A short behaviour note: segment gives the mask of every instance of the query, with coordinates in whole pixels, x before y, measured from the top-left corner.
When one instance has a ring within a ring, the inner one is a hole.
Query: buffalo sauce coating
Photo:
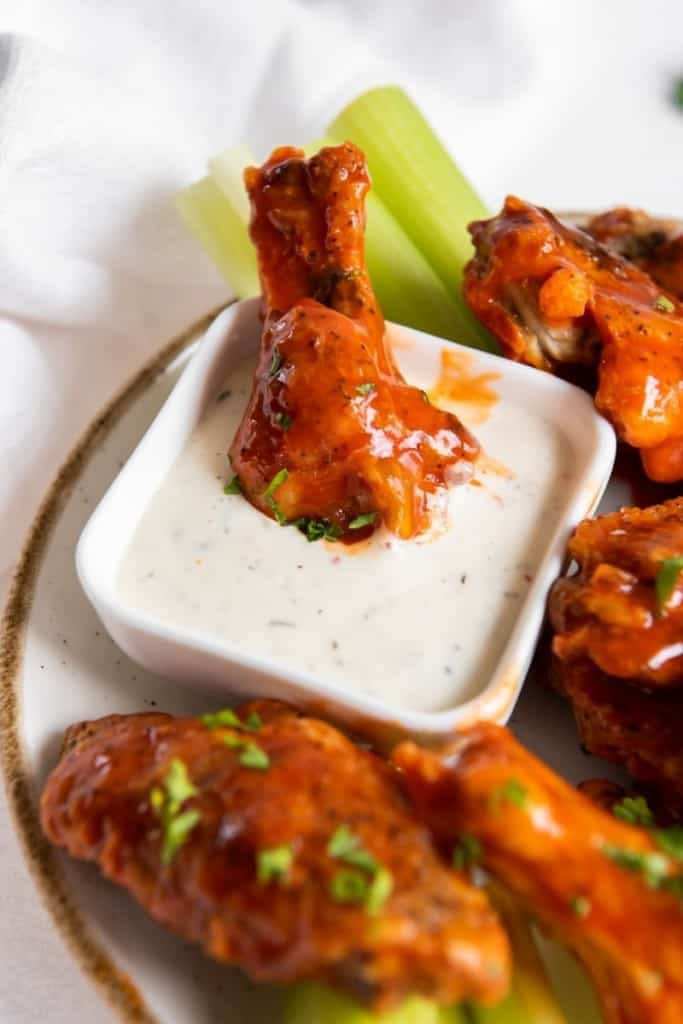
[[[260,723],[247,728],[213,727],[199,720],[152,713],[110,717],[71,728],[61,760],[49,777],[40,802],[42,823],[47,836],[74,856],[97,863],[105,876],[129,890],[154,918],[195,943],[219,961],[238,965],[255,981],[285,983],[308,977],[328,981],[376,1008],[390,1006],[416,991],[445,1004],[470,996],[488,1003],[502,997],[509,980],[509,952],[506,937],[484,893],[440,862],[425,828],[412,817],[391,767],[370,752],[358,748],[332,726],[273,701],[258,701],[236,711],[244,724],[260,715]],[[163,860],[163,829],[152,795],[163,789],[171,764],[181,763],[186,774],[177,815],[193,814],[196,821],[168,863]],[[330,841],[343,825],[356,848],[390,879],[373,911],[356,887],[371,884],[367,866],[356,866],[330,852]]]
[[[406,384],[395,364],[386,337],[384,323],[365,268],[363,249],[365,195],[370,184],[363,154],[349,143],[324,149],[307,162],[299,149],[277,149],[262,168],[248,168],[245,178],[252,205],[251,236],[256,246],[263,292],[264,324],[261,350],[250,400],[230,450],[230,460],[246,497],[263,512],[283,522],[321,520],[346,540],[360,538],[382,522],[403,539],[427,532],[445,503],[447,484],[469,477],[479,446],[455,416],[432,407],[424,393]]]
[[[435,836],[449,848],[465,833],[479,840],[483,864],[580,957],[594,980],[608,1024],[679,1024],[683,1017],[683,902],[680,895],[680,862],[667,854],[647,831],[623,823],[594,805],[519,745],[507,729],[483,722],[464,732],[440,755],[404,742],[392,755],[413,804]]]
[[[568,363],[597,365],[598,379],[596,406],[612,422],[621,439],[640,450],[644,467],[650,478],[668,483],[683,479],[683,303],[667,293],[638,267],[608,250],[584,232],[561,223],[548,211],[509,196],[499,217],[470,225],[477,254],[466,268],[464,290],[469,305],[482,322],[499,338],[507,356],[549,370]]]
[[[603,672],[642,687],[683,685],[683,572],[679,574],[671,593],[660,608],[655,582],[664,562],[678,557],[683,551],[683,498],[678,498],[647,509],[627,508],[580,523],[569,543],[568,553],[579,564],[579,572],[572,577],[559,579],[554,585],[550,601],[550,616],[555,632],[552,649],[562,662],[587,656]]]

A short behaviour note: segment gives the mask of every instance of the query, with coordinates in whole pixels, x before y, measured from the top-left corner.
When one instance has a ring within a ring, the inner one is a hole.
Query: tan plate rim
[[[98,447],[133,404],[184,349],[200,336],[223,308],[224,304],[207,314],[168,343],[139,370],[104,407],[83,432],[52,481],[28,529],[22,552],[13,575],[0,626],[0,767],[11,815],[21,842],[24,856],[43,902],[77,963],[126,1024],[159,1024],[130,979],[122,972],[91,934],[87,925],[72,899],[54,850],[43,836],[38,815],[38,802],[21,733],[21,674],[26,630],[30,617],[36,585],[48,544],[68,498]]]

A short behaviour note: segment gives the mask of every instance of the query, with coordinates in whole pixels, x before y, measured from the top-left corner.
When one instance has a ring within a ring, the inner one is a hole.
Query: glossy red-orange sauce
[[[560,222],[549,211],[509,196],[498,217],[470,225],[477,253],[466,269],[464,291],[471,309],[498,338],[508,356],[549,370],[571,362],[597,366],[598,388],[595,397],[597,408],[609,418],[623,441],[641,450],[644,468],[650,477],[665,483],[683,479],[683,304],[634,264],[610,252],[585,233]],[[514,295],[524,294],[528,311],[526,319],[515,306]]]
[[[349,143],[324,149],[310,160],[293,148],[277,149],[263,167],[247,169],[246,182],[252,205],[251,234],[258,253],[265,316],[261,352],[248,407],[230,449],[230,460],[248,500],[283,524],[313,520],[331,525],[336,537],[351,541],[367,535],[382,522],[403,539],[426,532],[440,516],[448,485],[469,476],[479,445],[455,416],[433,407],[424,393],[404,382],[386,340],[384,321],[363,262],[364,198],[370,183],[362,152]]]

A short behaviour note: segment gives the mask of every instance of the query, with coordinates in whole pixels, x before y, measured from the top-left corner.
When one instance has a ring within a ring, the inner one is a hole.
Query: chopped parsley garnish
[[[330,883],[330,892],[335,902],[365,904],[368,898],[370,887],[370,881],[358,872],[346,869],[342,869],[333,876]]]
[[[318,519],[306,517],[299,517],[290,523],[306,536],[309,542],[314,542],[323,539],[334,541],[338,539],[342,534],[342,530],[337,524],[325,519]]]
[[[647,884],[653,888],[659,888],[666,878],[669,865],[667,858],[661,854],[654,852],[646,852],[633,850],[610,843],[605,843],[602,847],[603,854],[615,863],[629,871],[642,874]]]
[[[391,872],[363,847],[361,839],[344,823],[336,829],[327,846],[327,852],[330,857],[340,860],[357,870],[341,870],[335,874],[330,885],[331,894],[337,902],[362,903],[370,914],[377,914],[393,891],[393,878]]]
[[[269,483],[263,494],[264,497],[269,497],[288,479],[289,473],[287,469],[283,468],[275,474]]]
[[[238,494],[242,493],[242,488],[241,483],[239,478],[236,474],[224,487],[224,493],[227,495]]]
[[[472,866],[480,861],[482,854],[482,845],[475,835],[463,833],[453,852],[452,859],[453,867],[458,870],[463,870]]]
[[[249,768],[262,771],[268,770],[270,766],[270,759],[267,753],[253,741],[233,736],[226,736],[224,739],[226,746],[240,751],[238,759],[240,765]]]
[[[612,813],[619,819],[629,824],[645,827],[649,827],[655,824],[655,819],[653,813],[644,797],[640,796],[626,796],[615,804],[612,808]]]
[[[519,808],[524,808],[528,795],[526,788],[516,778],[511,778],[495,790],[492,796],[492,803],[495,808],[499,807],[502,802],[508,802]]]
[[[660,294],[654,302],[654,307],[657,311],[662,312],[670,313],[674,311],[675,307],[674,303],[666,296]]]
[[[676,860],[683,860],[683,826],[679,825],[674,825],[667,828],[652,830],[652,836],[660,848]]]
[[[282,412],[277,412],[274,417],[276,422],[285,432],[289,430],[293,422],[292,418],[289,414]]]
[[[655,582],[655,588],[658,605],[660,612],[664,611],[676,587],[680,575],[683,570],[683,556],[678,556],[663,560],[660,565]]]
[[[363,514],[357,516],[349,522],[348,527],[350,530],[354,530],[363,528],[374,523],[377,517],[376,512],[371,512]]]
[[[277,502],[272,496],[269,496],[267,500],[270,507],[276,520],[280,526],[287,526],[289,523],[286,516]]]
[[[198,809],[191,809],[181,813],[181,807],[184,802],[197,794],[197,790],[190,780],[184,762],[175,757],[170,763],[162,787],[156,786],[150,791],[149,799],[161,822],[163,829],[162,862],[165,866],[171,863],[177,851],[184,843],[201,818]]]
[[[251,712],[243,722],[232,708],[226,708],[215,712],[205,714],[200,717],[200,721],[209,729],[226,728],[232,728],[249,731],[258,731],[262,725],[262,721],[257,712]]]
[[[285,844],[264,849],[257,853],[257,881],[262,885],[268,884],[273,879],[278,880],[285,879],[291,868],[293,861],[293,852],[290,844]]]
[[[276,375],[281,367],[282,363],[282,358],[279,349],[274,349],[272,356],[271,364],[269,372],[269,377],[272,378]]]
[[[366,382],[356,386],[355,390],[362,395],[366,395],[376,390],[376,384],[372,382]]]
[[[584,918],[589,914],[592,908],[591,902],[588,898],[581,896],[575,896],[571,902],[571,909],[577,917]]]

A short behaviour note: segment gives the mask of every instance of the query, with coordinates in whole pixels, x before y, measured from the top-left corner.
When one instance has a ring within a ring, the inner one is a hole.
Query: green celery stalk
[[[256,160],[248,146],[241,144],[225,150],[208,161],[209,173],[226,197],[243,223],[248,226],[250,215],[250,208],[243,177],[245,168],[257,164]]]
[[[494,1008],[485,1008],[472,1005],[470,1011],[474,1024],[568,1024],[555,996],[530,928],[528,918],[507,893],[496,885],[490,885],[489,894],[503,922],[511,944],[513,955],[513,974],[511,988],[506,998]]]
[[[461,295],[463,268],[473,251],[467,228],[469,221],[488,216],[487,209],[458,168],[423,116],[401,88],[390,86],[371,90],[358,97],[335,118],[328,130],[328,135],[338,143],[347,139],[362,147],[367,158],[376,194],[431,266],[455,299],[459,312],[458,324],[459,338],[463,343],[494,351],[498,348],[492,337],[473,315]]]
[[[206,177],[184,189],[174,197],[174,203],[187,227],[196,237],[228,282],[237,298],[244,298],[259,294],[260,290],[255,251],[248,234],[247,221],[239,204],[228,200],[221,189],[211,177]]]
[[[377,1014],[362,1007],[349,997],[320,984],[312,982],[303,982],[292,987],[287,991],[283,1024],[466,1024],[467,1018],[459,1008],[442,1009],[429,1000],[416,996],[410,998],[397,1008],[382,1014]]]

